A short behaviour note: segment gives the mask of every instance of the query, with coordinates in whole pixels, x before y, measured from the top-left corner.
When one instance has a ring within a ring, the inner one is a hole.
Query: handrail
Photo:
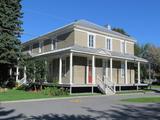
[[[105,91],[106,85],[105,84],[97,74],[98,85],[102,88],[100,89],[104,90],[102,91],[106,93]]]
[[[24,77],[16,82],[20,83],[20,85],[25,84],[26,84],[26,78]]]
[[[97,75],[97,79],[99,83],[98,83],[101,88],[102,89],[105,91],[106,88],[109,88],[112,92],[115,93],[115,84],[112,81],[107,80],[106,76],[103,76],[104,77],[104,81],[102,81],[102,79]],[[104,81],[105,81],[105,82]]]
[[[111,81],[106,79],[108,78],[105,76],[104,75],[104,79],[106,83],[107,87],[109,87],[115,94],[115,84]]]

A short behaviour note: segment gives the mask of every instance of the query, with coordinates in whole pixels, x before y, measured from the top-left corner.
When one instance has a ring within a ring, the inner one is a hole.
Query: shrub
[[[57,96],[68,95],[68,90],[67,90],[63,88],[53,87],[46,87],[43,91],[42,89],[43,94],[51,96]]]
[[[22,85],[15,88],[18,90],[25,90],[23,91],[27,90],[28,86],[26,85]]]

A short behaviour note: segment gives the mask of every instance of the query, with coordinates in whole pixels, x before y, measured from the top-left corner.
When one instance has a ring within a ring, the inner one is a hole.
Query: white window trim
[[[64,73],[65,71],[64,76],[65,78],[66,76],[67,72],[66,74],[67,68],[66,69],[67,65],[67,57],[63,57],[65,58],[62,58],[62,69],[64,69]],[[63,75],[63,70],[62,72],[62,77]],[[63,62],[64,62],[65,63],[63,63]],[[63,65],[64,64],[64,67]]]
[[[53,38],[51,41],[51,50],[54,50],[53,43]]]
[[[110,50],[108,51],[112,51],[112,38],[110,37],[105,37],[105,49]],[[107,39],[110,39],[110,49],[111,50],[107,49]]]
[[[122,60],[121,63],[121,78],[125,78],[125,64]],[[124,65],[124,68],[122,70],[122,65]],[[122,71],[124,71],[124,75],[123,76]]]
[[[96,48],[96,46],[94,45],[96,45],[95,41],[96,43],[96,34],[88,32],[87,33],[87,46],[90,48]],[[89,35],[93,35],[93,47],[89,46]]]
[[[127,53],[127,45],[126,41],[124,41],[125,47],[124,45],[125,49],[124,47],[125,50],[125,53]]]
[[[33,45],[30,45],[29,48],[29,53],[31,54],[33,49]]]
[[[109,36],[107,33],[107,36],[105,32],[100,32],[97,30],[93,32],[95,33],[94,34],[104,37],[107,37],[114,36],[112,37],[116,39],[114,40],[120,40],[125,39],[129,42],[137,43],[136,42],[136,41],[132,39],[128,39],[121,37],[120,37],[116,35],[109,34]],[[86,32],[85,33],[89,31],[93,31],[93,29],[85,28],[86,27],[82,27],[80,28],[74,28],[74,30],[82,32]],[[82,31],[82,29],[83,29],[83,30]]]
[[[51,44],[51,50],[53,50],[57,49],[57,40],[56,39],[52,39]],[[55,47],[53,44],[55,41]]]
[[[121,41],[120,43],[120,47],[121,53],[126,53],[126,41]],[[124,43],[124,47],[123,49],[122,43]],[[123,50],[124,50],[124,51],[123,52]]]
[[[39,42],[39,53],[42,53],[43,51],[43,41],[41,42]]]

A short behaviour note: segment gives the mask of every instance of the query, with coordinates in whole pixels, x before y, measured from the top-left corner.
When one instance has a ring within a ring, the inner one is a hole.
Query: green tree
[[[22,24],[21,17],[22,19],[21,7],[21,3],[20,5],[21,0],[0,0],[0,73],[4,71],[5,71],[5,74],[8,74],[8,69],[13,66],[18,64],[18,58],[22,57],[21,56],[21,46],[20,37],[22,30],[21,26]],[[6,76],[3,74],[1,74],[0,79],[0,81],[5,80],[6,80]]]
[[[41,90],[42,88],[43,81],[44,83],[47,78],[47,67],[44,60],[38,59],[33,59],[29,56],[25,56],[25,58],[23,58],[24,62],[23,61],[23,65],[25,65],[27,69],[26,70],[27,77],[27,81],[34,84],[35,85],[34,83],[38,84],[37,83],[41,86]],[[36,86],[35,89],[36,91]]]
[[[112,28],[113,31],[120,33],[127,36],[130,36],[124,29],[120,28]]]
[[[44,82],[46,75],[46,70],[45,61],[43,60],[35,60],[35,78],[37,82],[42,83]]]
[[[156,45],[148,44],[143,45],[135,44],[135,55],[143,58],[147,59],[151,65],[151,72],[152,78],[159,78],[160,76],[160,48],[155,46]],[[148,66],[144,65],[142,65],[141,70],[142,77],[143,76],[148,78]]]

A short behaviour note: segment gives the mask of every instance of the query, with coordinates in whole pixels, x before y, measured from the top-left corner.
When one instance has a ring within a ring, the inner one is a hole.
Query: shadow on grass
[[[141,120],[159,120],[160,118],[160,103],[157,103],[153,104],[144,104],[143,106],[131,105],[115,105],[111,106],[111,109],[98,110],[87,107],[82,107],[82,110],[87,111],[85,112],[90,114],[86,115],[81,115],[81,113],[78,114],[80,115],[74,115],[74,112],[73,115],[61,114],[54,114],[52,113],[48,114],[44,114],[36,116],[37,115],[33,116],[27,117],[23,114],[19,114],[15,116],[10,115],[16,111],[14,110],[5,110],[5,109],[1,107],[0,110],[0,120],[136,120],[134,119]],[[6,117],[9,116],[11,117]]]

